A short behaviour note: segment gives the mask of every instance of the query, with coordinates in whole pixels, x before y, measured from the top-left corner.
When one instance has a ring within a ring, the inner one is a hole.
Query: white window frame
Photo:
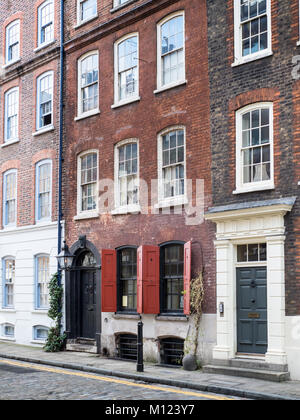
[[[73,219],[78,220],[88,218],[95,218],[99,216],[99,196],[98,198],[99,192],[99,151],[96,149],[92,149],[84,151],[77,156],[77,215]],[[82,158],[89,154],[97,154],[97,170],[96,193],[96,208],[91,210],[82,210],[82,200],[81,177],[81,166]]]
[[[153,93],[158,93],[161,91],[169,89],[187,83],[186,78],[186,56],[185,51],[186,47],[185,34],[185,11],[178,11],[167,16],[162,20],[158,23],[157,28],[157,88]],[[163,84],[162,77],[162,58],[161,51],[162,47],[161,42],[161,29],[164,24],[170,20],[179,16],[183,16],[183,38],[184,42],[183,49],[184,64],[183,75],[182,80],[179,80],[166,85]]]
[[[98,114],[100,113],[99,106],[99,91],[100,93],[99,85],[100,87],[99,78],[99,54],[98,50],[94,50],[88,52],[82,56],[78,59],[78,71],[77,92],[77,116],[75,119],[75,121],[94,115]],[[82,95],[81,74],[82,74],[81,70],[82,62],[87,58],[92,55],[96,55],[97,57],[98,69],[98,102],[97,107],[91,110],[84,112],[82,110]]]
[[[46,159],[37,163],[36,166],[35,179],[36,191],[35,204],[36,202],[35,209],[35,219],[37,223],[49,221],[51,221],[52,215],[52,160],[50,159]],[[40,216],[39,212],[39,208],[40,204],[39,197],[40,192],[39,189],[39,176],[40,178],[39,170],[41,166],[46,165],[46,164],[50,165],[50,185],[49,206],[49,216],[44,218]]]
[[[53,106],[54,78],[54,72],[52,71],[47,71],[39,76],[37,79],[37,87],[36,108],[36,126],[37,132],[46,130],[54,128],[53,127]],[[48,77],[50,76],[52,77],[52,81],[51,96],[52,97],[51,102],[51,123],[43,126],[40,125],[40,116],[41,118],[40,105],[41,91],[40,87],[42,79]]]
[[[20,26],[21,24],[20,19],[16,19],[8,25],[7,26],[5,32],[5,65],[10,65],[20,60]],[[9,43],[9,38],[8,34],[9,30],[15,25],[18,25],[18,54],[16,58],[9,60],[8,56],[10,44]]]
[[[1,324],[1,338],[5,340],[11,341],[15,341],[15,325],[11,323],[6,322],[6,323]],[[5,333],[5,329],[6,327],[10,327],[13,328],[13,332],[14,332],[13,336],[11,335],[6,335]]]
[[[38,48],[41,48],[53,42],[54,40],[54,22],[55,18],[54,9],[54,1],[52,0],[46,0],[45,2],[41,4],[38,8]],[[51,40],[46,41],[42,42],[41,40],[42,26],[42,10],[47,6],[49,5],[52,4],[52,10],[53,18],[51,23],[52,27],[52,36]]]
[[[17,169],[12,169],[3,173],[3,221],[2,223],[4,228],[16,227],[15,226],[17,225],[17,221],[18,213],[17,215],[18,201],[18,173]],[[6,223],[7,216],[6,211],[6,205],[7,199],[6,201],[7,185],[7,176],[11,174],[15,173],[16,184],[15,187],[16,192],[15,201],[15,222],[13,223]]]
[[[188,203],[187,193],[186,158],[186,152],[187,148],[186,141],[186,127],[182,125],[172,126],[160,132],[158,136],[158,145],[157,149],[158,153],[158,202],[155,206],[155,208],[171,207],[174,206],[183,205]],[[184,168],[184,194],[166,198],[164,197],[163,174],[163,147],[162,149],[163,136],[173,131],[178,131],[181,130],[184,132],[184,162],[183,160]]]
[[[19,91],[19,87],[14,87],[10,89],[5,93],[4,102],[4,120],[5,118],[4,127],[4,142],[8,144],[17,142],[19,139]],[[8,99],[9,95],[16,93],[17,112],[16,116],[17,126],[17,132],[15,137],[7,137],[8,119]]]
[[[95,0],[96,4],[96,13],[93,15],[85,19],[81,19],[81,5],[87,0],[77,0],[77,26],[79,26],[97,17],[98,15],[98,0]]]
[[[231,67],[233,67],[253,61],[259,59],[269,56],[273,54],[272,49],[272,39],[271,4],[271,0],[267,0],[267,8],[266,12],[267,16],[268,34],[268,45],[267,49],[253,53],[243,57],[242,52],[242,24],[240,16],[240,0],[234,0],[234,62]]]
[[[48,305],[43,305],[41,304],[40,295],[40,284],[44,284],[40,282],[39,281],[39,260],[42,258],[46,258],[48,261],[48,281],[45,283],[49,286],[50,278],[51,278],[50,273],[50,256],[49,254],[45,254],[41,253],[43,254],[38,254],[34,256],[35,262],[35,309],[39,310],[44,310],[49,308],[49,299],[50,297],[49,292],[49,287],[48,289],[47,298],[48,296]]]
[[[130,204],[121,206],[120,201],[119,176],[119,148],[133,143],[137,144],[137,160],[138,164],[137,171],[137,186],[139,191],[140,184],[140,173],[139,150],[139,140],[136,138],[132,138],[123,140],[116,144],[114,150],[114,200],[115,206],[114,210],[112,210],[111,214],[120,214],[137,213],[141,211],[140,202],[140,190],[138,193],[138,202],[134,204]]]
[[[112,108],[119,106],[126,105],[126,104],[140,100],[139,91],[139,35],[136,31],[135,33],[131,33],[126,35],[118,40],[114,45],[114,104]],[[137,37],[137,90],[136,94],[130,97],[126,98],[122,100],[120,99],[119,90],[119,57],[118,50],[121,43],[133,37]]]
[[[2,308],[8,309],[12,309],[14,308],[15,300],[15,290],[16,270],[16,261],[15,257],[11,256],[5,256],[2,260],[2,283],[3,281],[2,288],[3,297],[2,300]],[[12,283],[8,283],[13,285],[13,292],[12,294],[13,298],[13,302],[10,306],[7,302],[7,301],[6,284],[7,286],[6,280],[6,261],[13,261],[14,263],[14,279]]]
[[[37,334],[37,332],[40,328],[40,330],[44,330],[48,332],[49,334],[49,327],[41,325],[36,325],[34,326],[33,327],[33,341],[39,343],[45,343],[47,339],[43,339],[38,337]]]
[[[124,5],[130,1],[131,0],[124,0],[122,3],[122,0],[113,0],[113,7],[115,8],[120,7]]]
[[[273,124],[273,102],[262,102],[260,103],[255,103],[242,108],[236,111],[236,190],[233,191],[233,194],[247,193],[248,192],[275,189],[274,180],[274,153]],[[270,180],[255,182],[243,183],[243,168],[242,145],[242,117],[245,113],[262,108],[269,108],[269,119],[270,151]]]

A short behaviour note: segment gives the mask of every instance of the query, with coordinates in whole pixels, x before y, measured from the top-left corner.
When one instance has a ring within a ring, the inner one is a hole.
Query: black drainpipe
[[[62,174],[63,152],[63,102],[64,62],[64,0],[60,0],[60,82],[59,115],[59,168],[58,191],[58,255],[61,251],[62,247],[62,224],[61,226],[63,216],[62,211]],[[61,284],[61,272],[58,266],[58,276],[59,284]]]

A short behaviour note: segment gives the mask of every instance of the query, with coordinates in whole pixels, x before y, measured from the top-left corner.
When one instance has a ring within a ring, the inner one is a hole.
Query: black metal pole
[[[141,321],[138,322],[137,341],[137,372],[142,372],[144,371],[143,356],[143,322]]]

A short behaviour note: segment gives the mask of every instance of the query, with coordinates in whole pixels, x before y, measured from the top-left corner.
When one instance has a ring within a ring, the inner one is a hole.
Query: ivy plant
[[[51,319],[55,321],[55,325],[50,328],[46,342],[44,348],[45,352],[55,352],[62,351],[64,347],[64,343],[67,335],[61,333],[62,308],[63,292],[63,288],[59,281],[58,273],[55,273],[51,278],[49,285],[49,295],[50,305],[48,315]]]

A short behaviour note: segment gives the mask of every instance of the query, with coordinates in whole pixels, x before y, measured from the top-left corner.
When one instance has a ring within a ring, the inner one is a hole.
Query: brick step
[[[267,370],[248,368],[235,367],[214,365],[207,365],[203,367],[203,372],[206,373],[224,375],[239,377],[244,377],[264,380],[274,382],[281,382],[286,381],[290,379],[290,372],[284,372]]]

